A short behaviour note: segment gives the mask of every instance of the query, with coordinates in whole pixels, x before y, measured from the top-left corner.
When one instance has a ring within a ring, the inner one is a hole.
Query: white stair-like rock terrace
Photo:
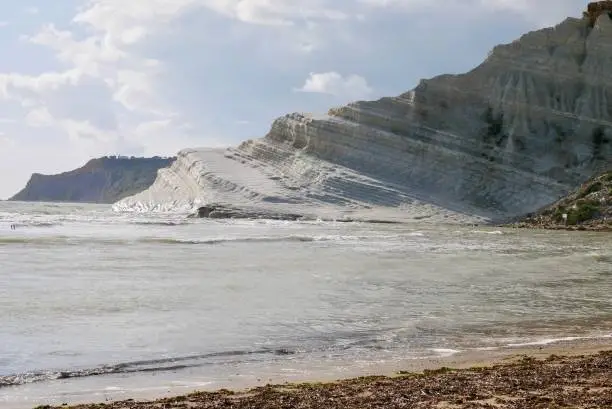
[[[157,180],[149,190],[115,204],[117,210],[192,210],[206,203],[223,202],[238,206],[254,206],[339,214],[380,211],[384,208],[398,217],[447,221],[476,221],[508,218],[533,211],[554,201],[596,173],[612,165],[612,18],[602,13],[591,28],[588,18],[569,18],[555,27],[529,33],[512,43],[495,47],[483,63],[468,73],[460,75],[444,75],[423,81],[413,90],[399,96],[383,98],[377,101],[361,101],[330,110],[328,115],[290,114],[275,120],[266,136],[229,149],[185,149],[171,167],[160,171]]]

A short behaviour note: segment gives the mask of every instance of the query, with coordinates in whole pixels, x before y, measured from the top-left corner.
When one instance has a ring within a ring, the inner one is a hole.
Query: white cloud
[[[368,84],[365,78],[354,74],[344,77],[338,73],[333,71],[322,73],[310,73],[303,86],[296,90],[303,92],[327,94],[346,99],[353,100],[366,98],[372,94],[373,90]]]
[[[444,9],[440,11],[440,3],[428,0],[356,0],[363,4],[375,8],[391,8],[408,12],[421,12],[441,13],[467,19],[472,18],[484,12],[501,12],[505,11],[516,13],[539,27],[558,23],[562,19],[569,16],[580,17],[580,11],[586,7],[586,3],[578,0],[540,0],[536,1],[528,0],[448,0],[444,2]]]
[[[114,85],[110,87],[114,88],[113,99],[130,111],[139,111],[156,115],[167,118],[172,114],[168,111],[160,109],[162,103],[157,100],[152,78],[155,74],[155,70],[149,67],[148,72],[139,71],[131,69],[121,70],[117,70],[114,80]]]
[[[331,1],[315,0],[204,0],[205,5],[215,11],[229,17],[248,23],[270,25],[292,25],[299,20],[343,20],[349,18],[349,13],[337,9],[330,6],[335,3]]]
[[[75,31],[60,30],[53,24],[46,24],[37,34],[24,38],[32,44],[45,47],[53,51],[63,70],[42,72],[37,75],[27,75],[16,73],[0,73],[0,98],[15,100],[28,111],[25,115],[27,125],[35,127],[47,127],[59,130],[72,141],[87,140],[91,143],[99,143],[102,151],[111,143],[130,145],[129,141],[117,135],[135,133],[140,124],[156,120],[170,119],[175,115],[161,104],[155,94],[154,85],[160,64],[152,59],[142,58],[132,53],[129,47],[146,37],[147,28],[137,22],[154,26],[157,21],[151,10],[163,16],[166,11],[170,13],[177,10],[177,2],[157,0],[162,7],[155,8],[147,2],[139,1],[126,2],[94,0],[81,12],[73,20],[85,28],[88,35],[79,37]],[[113,98],[104,102],[99,100],[101,94],[92,95],[90,90],[105,89]],[[107,113],[102,124],[99,119],[101,110]],[[137,112],[142,115],[131,117],[125,112]],[[72,115],[80,111],[78,119]],[[100,107],[101,102],[107,107]]]
[[[10,147],[13,147],[15,144],[14,140],[10,138],[2,133],[0,133],[0,146],[6,149]]]
[[[25,116],[25,120],[27,124],[33,127],[46,127],[54,125],[54,119],[46,108],[38,107],[40,108],[35,108],[29,111]]]
[[[50,91],[54,91],[66,85],[77,85],[81,75],[77,70],[68,70],[63,72],[49,72],[43,73],[37,76],[19,74],[15,73],[4,74],[0,73],[0,97],[20,99],[26,99],[25,95],[40,94]]]
[[[59,30],[52,24],[47,24],[34,36],[26,38],[31,43],[48,47],[56,52],[56,56],[59,61],[69,66],[72,66],[85,74],[93,76],[99,76],[103,75],[103,68],[105,64],[115,64],[128,57],[128,54],[122,50],[113,42],[104,35],[95,35],[81,39],[76,39],[72,32]]]
[[[305,22],[303,30],[295,36],[302,41],[297,47],[308,53],[315,50],[315,35],[303,35],[316,29],[315,21],[336,21],[348,18],[347,14],[332,7],[329,0],[132,0],[90,0],[71,20],[82,29],[80,36],[77,29],[60,29],[53,23],[46,24],[34,35],[23,38],[28,42],[54,51],[56,59],[63,66],[63,70],[42,72],[37,75],[10,73],[0,74],[0,98],[18,101],[20,105],[29,110],[27,123],[33,126],[46,126],[60,128],[73,140],[80,138],[99,140],[102,145],[109,139],[108,130],[96,130],[96,120],[85,118],[74,118],[62,108],[62,116],[57,116],[56,104],[80,106],[88,96],[66,91],[67,87],[77,87],[85,83],[98,83],[109,89],[112,100],[107,102],[118,128],[113,131],[127,135],[136,134],[141,124],[175,122],[179,115],[158,94],[159,77],[164,73],[164,63],[139,52],[137,47],[153,35],[167,34],[172,22],[191,11],[210,10],[228,18],[255,25],[292,26],[299,22]],[[356,78],[349,78],[360,90],[365,89]],[[34,13],[36,9],[30,8],[28,12]]]

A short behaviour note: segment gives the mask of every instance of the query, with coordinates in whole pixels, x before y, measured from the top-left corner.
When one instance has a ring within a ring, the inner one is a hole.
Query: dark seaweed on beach
[[[412,408],[462,409],[555,409],[564,408],[587,409],[612,409],[612,351],[602,351],[597,354],[585,356],[563,357],[553,355],[543,360],[525,356],[512,362],[486,367],[476,367],[468,369],[443,368],[422,373],[402,373],[394,377],[364,377],[330,383],[316,383],[268,385],[240,393],[224,390],[213,392],[199,392],[190,395],[147,402],[125,401],[75,406],[74,409],[290,409],[379,409]]]

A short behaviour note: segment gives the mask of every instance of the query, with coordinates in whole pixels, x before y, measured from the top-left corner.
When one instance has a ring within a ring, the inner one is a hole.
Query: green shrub
[[[390,132],[396,135],[401,136],[403,133],[402,128],[396,125],[392,125],[390,129]]]
[[[555,210],[551,208],[548,208],[542,211],[542,213],[543,216],[550,216],[554,214],[555,214]]]
[[[570,225],[575,225],[591,219],[599,212],[600,208],[598,202],[592,201],[588,201],[577,205],[577,209],[571,209],[568,213],[567,223]]]
[[[592,193],[600,191],[603,189],[603,184],[600,182],[595,182],[585,187],[583,191],[581,192],[579,198],[583,198],[587,196]]]
[[[558,208],[554,210],[554,213],[552,217],[555,222],[563,222],[563,218],[562,215],[567,213],[566,209],[563,207],[558,207]]]

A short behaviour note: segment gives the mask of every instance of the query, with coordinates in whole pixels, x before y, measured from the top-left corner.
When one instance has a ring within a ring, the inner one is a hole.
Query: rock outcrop
[[[591,26],[589,18],[568,18],[557,26],[528,33],[512,43],[496,46],[485,61],[467,74],[443,75],[421,82],[416,88],[399,96],[358,102],[330,110],[327,115],[290,114],[275,120],[266,136],[227,150],[183,150],[171,168],[162,170],[153,186],[145,192],[117,203],[116,210],[194,209],[211,202],[266,207],[280,207],[299,214],[303,206],[358,210],[385,207],[413,217],[446,220],[500,220],[528,213],[553,202],[610,165],[612,158],[612,22],[607,13],[600,13]]]
[[[589,180],[578,189],[557,202],[528,216],[510,226],[519,227],[554,229],[588,230],[599,230],[612,231],[612,170]]]
[[[255,219],[278,220],[292,221],[303,220],[312,220],[317,218],[315,217],[309,217],[301,214],[268,212],[257,208],[251,209],[243,207],[237,207],[239,208],[221,204],[210,204],[198,208],[197,213],[193,215],[193,217],[217,219]]]
[[[143,191],[152,185],[156,178],[158,169],[170,166],[175,158],[102,157],[90,160],[81,168],[55,175],[44,175],[36,173],[32,175],[26,187],[9,200],[18,201],[76,202],[99,203],[113,203],[121,199]]]
[[[587,10],[583,15],[588,18],[591,28],[602,14],[606,14],[612,18],[612,1],[607,0],[603,1],[593,2],[588,4]]]

